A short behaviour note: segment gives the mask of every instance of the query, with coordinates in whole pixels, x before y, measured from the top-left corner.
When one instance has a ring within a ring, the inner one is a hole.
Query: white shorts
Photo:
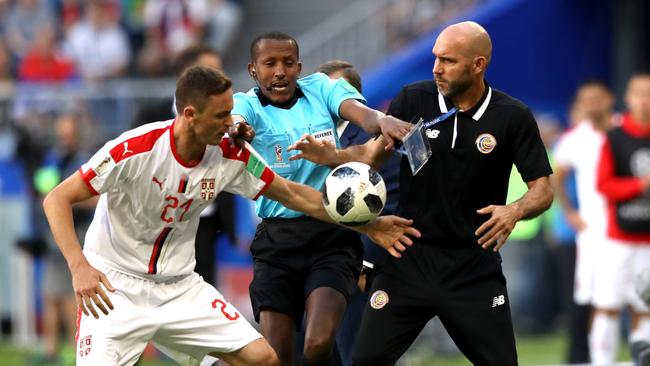
[[[648,308],[636,293],[634,286],[634,280],[637,274],[646,268],[650,262],[650,243],[636,244],[627,244],[621,241],[609,239],[603,247],[602,254],[599,260],[595,278],[594,298],[593,305],[599,308],[610,309],[622,309],[626,304],[639,312],[647,312]]]
[[[576,235],[576,259],[574,279],[574,300],[576,304],[583,305],[587,305],[592,303],[594,294],[595,276],[598,261],[602,255],[604,243],[609,240],[606,236],[604,230],[588,228]]]
[[[116,292],[106,292],[115,308],[107,316],[98,311],[100,315],[99,320],[79,312],[76,365],[107,365],[133,365],[141,355],[147,343],[151,341],[176,360],[186,365],[198,365],[205,355],[212,352],[228,353],[240,349],[253,341],[262,337],[234,307],[226,301],[214,287],[203,281],[196,272],[173,283],[158,283],[134,277],[105,267],[94,266],[105,273]]]

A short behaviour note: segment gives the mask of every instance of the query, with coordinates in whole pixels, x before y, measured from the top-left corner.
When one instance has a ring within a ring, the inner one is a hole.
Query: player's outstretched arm
[[[503,246],[514,228],[515,224],[520,220],[532,218],[541,214],[551,206],[553,198],[553,192],[549,177],[547,176],[527,182],[528,187],[528,191],[518,200],[506,205],[490,205],[476,211],[482,215],[490,215],[490,218],[485,222],[476,230],[475,235],[480,237],[477,243],[485,249],[494,245],[493,251],[497,251]]]
[[[286,150],[300,152],[290,157],[290,160],[304,159],[319,164],[334,167],[352,161],[362,162],[369,165],[374,169],[378,170],[391,154],[384,149],[386,140],[381,136],[375,139],[371,139],[365,143],[360,145],[352,145],[344,149],[337,149],[333,143],[327,140],[317,140],[312,135],[306,134]]]
[[[386,149],[391,150],[394,146],[394,141],[403,139],[408,133],[412,127],[411,124],[368,107],[354,99],[349,99],[340,104],[339,111],[339,115],[344,119],[356,124],[370,134],[376,134],[381,133],[386,140]]]
[[[79,172],[76,172],[52,190],[45,198],[43,202],[43,207],[56,243],[64,256],[70,268],[77,304],[87,316],[91,312],[95,318],[99,317],[95,306],[101,310],[104,314],[108,314],[108,309],[113,310],[113,306],[103,287],[112,292],[114,289],[104,274],[91,266],[84,256],[74,228],[72,213],[72,204],[84,201],[94,196],[88,189],[80,176]]]
[[[311,187],[293,182],[276,175],[270,186],[263,194],[267,198],[278,201],[288,208],[299,211],[325,222],[335,223],[327,214],[322,203],[321,193]],[[413,243],[409,236],[420,237],[420,232],[411,226],[414,221],[391,215],[392,216],[381,216],[367,224],[354,227],[345,227],[366,235],[378,245],[384,248],[392,255],[396,257],[401,257],[400,253]]]

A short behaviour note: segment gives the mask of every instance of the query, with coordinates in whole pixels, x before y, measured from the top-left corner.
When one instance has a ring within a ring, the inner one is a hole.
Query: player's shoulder
[[[149,123],[127,131],[107,143],[105,148],[109,150],[116,162],[118,162],[139,154],[151,151],[160,138],[170,129],[175,120],[164,121]]]

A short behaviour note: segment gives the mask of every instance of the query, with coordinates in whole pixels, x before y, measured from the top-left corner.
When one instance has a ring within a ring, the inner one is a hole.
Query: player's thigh
[[[98,320],[91,315],[87,316],[79,311],[78,327],[76,341],[76,364],[80,366],[109,365],[131,365],[135,364],[145,348],[148,340],[155,331],[155,326],[148,324],[147,317],[143,314],[137,315],[137,308],[131,303],[115,293],[110,294],[115,309],[107,315],[100,313]],[[116,282],[110,281],[114,286]]]
[[[199,276],[194,274],[188,283],[178,284],[187,288],[175,299],[159,309],[159,315],[161,324],[153,340],[158,344],[172,351],[186,354],[195,359],[200,360],[207,354],[215,352],[222,354],[232,353],[243,348],[252,342],[262,337],[233,305],[228,302],[213,286],[201,280]]]
[[[604,241],[597,264],[598,269],[595,273],[594,298],[593,303],[595,307],[601,309],[620,310],[627,303],[626,294],[630,282],[633,278],[634,246],[627,245],[619,241],[609,239]]]
[[[272,347],[268,343],[267,341],[262,338],[250,343],[238,350],[230,353],[213,353],[210,355],[219,358],[232,366],[247,365],[274,365],[277,361],[277,357]]]
[[[303,293],[305,282],[304,276],[298,271],[293,268],[285,266],[273,264],[265,261],[255,260],[254,265],[254,276],[249,288],[249,293],[255,318],[258,322],[262,323],[262,319],[260,315],[264,310],[269,310],[284,314],[292,318],[297,330],[301,329],[305,303]],[[296,253],[293,257],[296,262],[307,261]]]
[[[412,343],[429,320],[434,316],[433,309],[427,305],[426,299],[418,299],[417,292],[411,288],[411,283],[402,279],[394,274],[386,273],[381,273],[374,279],[368,302],[365,307],[353,352],[353,365],[393,365]]]
[[[627,301],[635,312],[645,314],[646,316],[650,313],[650,309],[648,306],[640,296],[635,286],[639,275],[650,266],[650,243],[645,243],[647,244],[635,245],[634,250],[631,278],[626,284],[626,297]]]

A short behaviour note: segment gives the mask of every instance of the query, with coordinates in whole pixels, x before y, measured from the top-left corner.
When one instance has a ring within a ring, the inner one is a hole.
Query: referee
[[[517,366],[515,342],[505,282],[499,252],[517,221],[537,216],[550,206],[553,196],[549,181],[552,172],[532,113],[523,103],[491,87],[483,78],[491,57],[492,46],[488,33],[478,23],[465,22],[448,26],[437,38],[433,51],[436,58],[433,70],[435,80],[423,81],[404,87],[390,105],[388,114],[403,120],[432,120],[441,115],[440,122],[424,130],[432,151],[431,158],[414,177],[406,158],[401,160],[399,215],[412,219],[423,236],[398,259],[389,258],[372,283],[370,299],[366,306],[353,357],[355,365],[393,365],[408,348],[429,320],[438,315],[457,346],[474,365]],[[375,167],[386,154],[384,139],[380,138],[341,151],[308,138],[291,147],[302,151],[300,157],[320,163],[334,165],[363,157]],[[509,175],[514,162],[528,186],[528,192],[517,201],[505,206]]]

